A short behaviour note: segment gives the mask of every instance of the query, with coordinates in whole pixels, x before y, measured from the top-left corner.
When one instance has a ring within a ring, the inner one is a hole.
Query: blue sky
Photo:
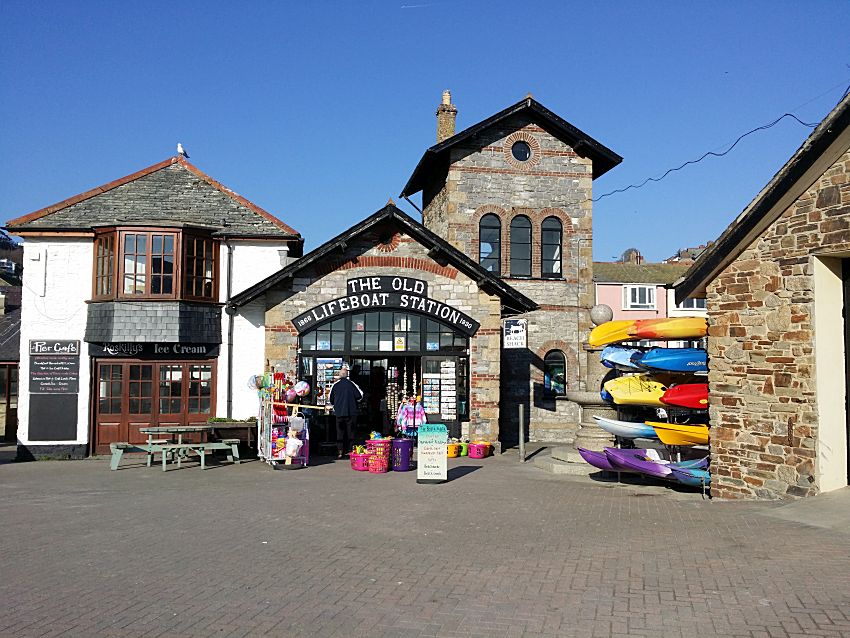
[[[396,198],[425,149],[435,142],[435,111],[442,89],[452,89],[460,130],[532,93],[543,104],[624,157],[623,163],[595,182],[595,197],[655,175],[710,150],[721,151],[741,134],[788,111],[809,122],[821,121],[850,83],[850,3],[837,0],[818,2],[612,2],[602,3],[397,0],[393,2],[50,2],[4,0],[0,5],[0,213],[4,222],[167,158],[181,140],[197,166],[298,229],[311,249]],[[709,159],[641,189],[601,199],[594,206],[595,260],[611,260],[633,245],[652,261],[716,238],[805,139],[810,130],[788,119],[748,138],[723,159]]]

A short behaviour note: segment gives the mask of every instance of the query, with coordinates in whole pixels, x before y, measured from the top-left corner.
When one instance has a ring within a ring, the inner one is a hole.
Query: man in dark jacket
[[[336,423],[338,459],[343,458],[343,452],[348,449],[353,437],[353,428],[357,420],[358,408],[357,404],[363,397],[363,392],[356,384],[348,378],[348,368],[342,368],[339,373],[339,380],[332,386],[329,398],[329,404],[333,407]]]

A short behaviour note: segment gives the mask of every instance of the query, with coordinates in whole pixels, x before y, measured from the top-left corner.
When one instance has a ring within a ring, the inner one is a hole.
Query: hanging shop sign
[[[425,423],[418,428],[417,460],[417,483],[442,483],[447,481],[447,451],[448,431],[445,424]]]
[[[438,319],[469,336],[473,336],[480,327],[479,323],[464,313],[448,305],[430,298],[409,293],[379,291],[359,292],[344,297],[331,300],[296,316],[292,321],[297,331],[302,333],[321,323],[346,313],[386,309],[399,309],[417,312]],[[359,279],[409,279],[388,277],[384,278],[375,277]]]
[[[508,349],[521,349],[527,347],[527,320],[523,319],[508,319],[503,322],[503,348]]]
[[[168,359],[211,358],[219,356],[220,344],[201,343],[159,342],[148,343],[128,342],[113,342],[109,343],[89,343],[90,356],[104,358]]]
[[[80,340],[52,340],[40,339],[29,341],[29,441],[66,441],[75,440],[77,435],[77,407],[79,388]]]

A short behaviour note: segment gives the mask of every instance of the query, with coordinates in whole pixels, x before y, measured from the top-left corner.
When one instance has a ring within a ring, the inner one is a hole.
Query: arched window
[[[566,363],[564,353],[558,350],[552,350],[547,353],[544,358],[544,389],[546,394],[550,396],[564,396],[566,392]]]
[[[501,224],[499,218],[494,214],[486,214],[481,219],[479,223],[479,263],[484,269],[497,275],[500,275],[501,247]]]
[[[514,277],[531,277],[531,222],[526,216],[518,215],[511,220],[510,229],[510,275]]]
[[[555,217],[548,217],[542,222],[541,239],[541,275],[545,278],[560,278],[562,275],[562,225],[559,219]]]

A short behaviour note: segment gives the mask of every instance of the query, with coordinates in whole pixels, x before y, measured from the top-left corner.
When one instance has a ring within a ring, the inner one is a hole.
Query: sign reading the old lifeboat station
[[[347,281],[347,296],[331,300],[313,308],[295,317],[292,321],[297,331],[301,333],[336,316],[352,312],[387,309],[395,309],[408,310],[431,316],[450,325],[459,331],[471,336],[477,332],[480,324],[467,315],[448,305],[428,297],[428,283],[422,280],[400,276],[353,277]]]

